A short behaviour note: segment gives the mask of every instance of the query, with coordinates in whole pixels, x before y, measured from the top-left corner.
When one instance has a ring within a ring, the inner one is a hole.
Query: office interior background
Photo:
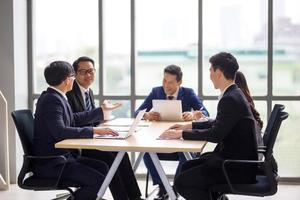
[[[249,1],[233,0],[41,0],[0,0],[0,89],[8,100],[8,111],[25,108],[35,109],[35,103],[40,94],[48,86],[44,80],[43,71],[46,65],[55,60],[64,60],[71,63],[80,56],[85,55],[92,57],[96,62],[96,78],[92,87],[98,105],[105,99],[122,102],[124,107],[114,111],[113,115],[120,117],[131,117],[136,109],[154,86],[159,86],[162,82],[163,68],[170,64],[180,65],[183,71],[183,85],[194,89],[203,100],[212,117],[216,116],[217,97],[220,91],[214,90],[209,77],[209,57],[217,52],[226,51],[233,53],[238,59],[241,71],[245,74],[257,108],[266,124],[273,105],[277,103],[284,104],[290,116],[282,126],[274,149],[275,157],[278,162],[281,180],[292,182],[300,182],[300,137],[299,133],[300,111],[300,17],[299,12],[300,2],[296,0],[255,0]],[[9,113],[9,153],[11,182],[15,182],[17,175],[22,163],[22,150]],[[175,169],[176,163],[169,165]]]

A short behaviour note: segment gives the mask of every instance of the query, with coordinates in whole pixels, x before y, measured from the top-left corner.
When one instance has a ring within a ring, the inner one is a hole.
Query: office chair
[[[11,114],[20,139],[22,144],[22,147],[24,152],[23,159],[23,163],[22,167],[18,176],[18,186],[23,189],[39,191],[46,190],[67,190],[69,193],[61,194],[57,195],[55,199],[65,199],[69,197],[72,199],[74,198],[73,191],[70,187],[79,187],[65,181],[61,183],[60,179],[65,166],[67,159],[63,156],[33,156],[32,149],[33,142],[34,122],[33,116],[31,110],[18,110],[11,113]],[[59,174],[58,178],[47,178],[37,177],[33,172],[34,161],[50,160],[55,158],[61,159],[64,163]]]
[[[258,147],[258,153],[263,153],[264,159],[260,161],[256,160],[225,160],[223,163],[222,169],[226,178],[227,184],[214,185],[210,189],[211,199],[213,200],[213,194],[218,194],[218,200],[229,200],[224,194],[233,194],[253,196],[259,196],[261,197],[274,195],[277,191],[278,180],[277,169],[277,165],[275,160],[273,156],[273,148],[281,125],[282,121],[288,118],[288,113],[284,112],[284,105],[276,104],[273,109],[266,128],[263,138],[264,142],[264,146]],[[256,182],[249,184],[233,184],[230,179],[229,173],[226,168],[231,164],[243,164],[257,166],[258,168],[256,176]]]

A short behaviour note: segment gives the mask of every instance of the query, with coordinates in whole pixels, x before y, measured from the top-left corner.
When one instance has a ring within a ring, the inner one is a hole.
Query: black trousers
[[[226,181],[221,168],[221,164],[223,160],[214,157],[209,154],[201,157],[197,159],[188,161],[183,164],[181,172],[175,179],[174,184],[177,191],[182,196],[187,200],[210,200],[210,196],[209,189],[212,185],[216,184],[225,183]]]
[[[141,196],[141,193],[136,179],[130,162],[129,157],[127,153],[126,152],[120,164],[118,169],[115,174],[109,186],[111,192],[114,199],[117,200],[129,200],[127,199],[133,200]],[[117,154],[117,152],[110,152],[95,150],[88,150],[84,149],[86,150],[82,150],[81,156],[87,157],[99,160],[105,162],[110,168]]]
[[[69,160],[64,169],[61,178],[60,183],[65,185],[66,184],[72,186],[79,186],[75,193],[75,200],[95,200],[97,196],[98,191],[100,188],[108,171],[108,166],[104,162],[97,160],[89,158],[81,157],[76,158],[72,157],[68,157]],[[36,165],[34,172],[38,177],[53,178],[58,178],[59,173],[63,165],[59,163],[58,164],[51,162],[44,165]]]

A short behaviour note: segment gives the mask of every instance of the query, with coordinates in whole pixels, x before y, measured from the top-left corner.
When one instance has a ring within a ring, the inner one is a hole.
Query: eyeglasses
[[[95,68],[90,68],[92,69],[81,69],[77,71],[78,74],[83,76],[88,74],[93,75],[94,75],[94,74],[96,70]]]

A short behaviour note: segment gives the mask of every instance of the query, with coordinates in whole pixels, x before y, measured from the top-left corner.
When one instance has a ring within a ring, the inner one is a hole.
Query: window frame
[[[131,107],[130,114],[134,117],[135,106],[136,100],[145,99],[146,95],[136,95],[135,79],[136,71],[135,72],[136,64],[136,53],[135,42],[136,44],[135,36],[136,32],[135,25],[135,4],[136,0],[130,0],[130,37],[131,41],[130,60],[130,95],[104,95],[103,84],[103,36],[103,1],[99,1],[98,5],[99,13],[98,12],[99,20],[99,69],[97,72],[99,79],[99,94],[95,94],[95,99],[100,100],[106,99],[117,100],[129,100]],[[263,96],[254,96],[253,99],[267,102],[267,115],[269,118],[272,108],[272,101],[300,101],[300,96],[279,96],[273,95],[273,0],[268,0],[268,15],[267,52],[267,94]],[[34,69],[33,64],[33,26],[32,22],[33,20],[33,0],[27,0],[27,21],[28,19],[27,28],[28,54],[28,107],[33,110],[33,101],[38,98],[40,94],[34,93],[34,88],[33,73]],[[203,36],[202,32],[203,28],[203,20],[202,16],[203,4],[202,0],[198,0],[198,91],[198,95],[204,100],[216,100],[217,96],[204,95],[202,85],[203,77],[203,64],[202,60],[203,56]],[[281,177],[280,181],[296,182],[300,182],[300,177]],[[132,152],[132,160],[135,160],[135,154]]]

